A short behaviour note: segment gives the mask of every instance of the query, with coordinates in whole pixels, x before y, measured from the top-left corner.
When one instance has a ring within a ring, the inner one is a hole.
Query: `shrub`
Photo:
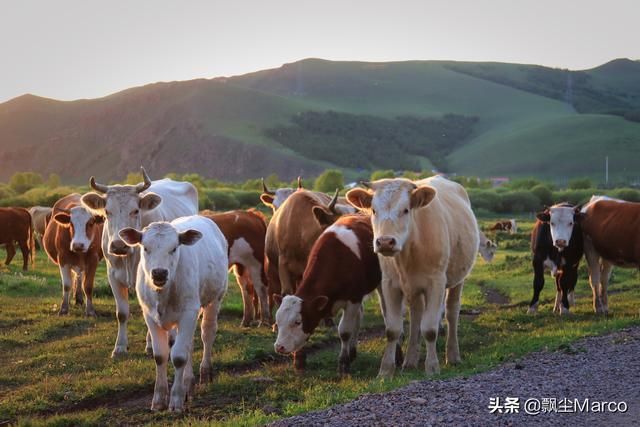
[[[13,191],[17,194],[21,194],[39,185],[43,184],[43,179],[41,175],[33,172],[20,172],[16,173],[10,178],[9,185]]]
[[[590,179],[586,178],[577,178],[577,179],[570,180],[568,184],[568,188],[574,190],[588,189],[593,188],[593,184]]]
[[[612,197],[632,202],[640,202],[640,191],[634,189],[628,188],[621,188],[623,189],[618,189],[612,192],[611,197]]]
[[[344,185],[344,178],[343,174],[340,170],[334,169],[330,169],[325,171],[316,179],[313,187],[315,191],[328,192],[333,192],[337,188],[342,189]]]
[[[538,184],[531,189],[531,191],[539,200],[541,205],[549,206],[553,204],[553,194],[551,190],[547,186],[542,184]]]
[[[489,190],[483,190],[470,189],[468,192],[471,202],[472,207],[477,211],[482,210],[494,212],[498,212],[500,209],[500,197],[495,191]]]
[[[375,170],[371,175],[371,180],[373,181],[386,178],[394,178],[395,176],[394,171],[392,170]]]
[[[200,209],[208,209],[222,211],[237,209],[240,207],[240,203],[231,190],[214,189],[212,190],[206,190],[200,193],[201,194],[200,201]]]
[[[509,213],[531,212],[539,209],[540,205],[538,198],[534,194],[529,191],[520,190],[505,193],[500,196],[500,212]]]

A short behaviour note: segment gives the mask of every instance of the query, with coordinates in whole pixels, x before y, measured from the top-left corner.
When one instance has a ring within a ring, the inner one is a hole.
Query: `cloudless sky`
[[[201,1],[179,0],[6,0],[0,10],[0,102],[25,93],[67,100],[102,96],[133,86],[154,82],[240,74],[267,68],[310,57],[341,60],[391,61],[417,59],[439,59],[531,63],[571,69],[587,69],[621,56],[640,60],[640,0],[387,0],[257,0]]]

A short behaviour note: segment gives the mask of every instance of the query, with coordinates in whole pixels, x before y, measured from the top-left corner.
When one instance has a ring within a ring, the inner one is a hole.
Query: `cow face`
[[[487,239],[486,241],[480,241],[479,248],[479,252],[483,259],[487,262],[492,262],[495,255],[497,249],[497,245],[490,240]]]
[[[350,190],[347,194],[347,200],[354,206],[361,209],[370,209],[374,234],[374,240],[373,244],[375,252],[385,256],[393,256],[401,252],[408,237],[412,220],[412,211],[428,205],[436,195],[436,189],[426,186],[418,187],[411,181],[404,179],[384,179],[367,184],[371,190],[357,189]]]
[[[108,234],[108,254],[119,256],[128,256],[132,249],[119,238],[118,231],[125,228],[134,228],[139,229],[141,225],[141,217],[143,212],[153,210],[161,204],[161,197],[153,193],[139,194],[135,186],[125,185],[115,185],[109,187],[105,194],[89,193],[82,196],[82,203],[92,211],[105,217],[106,221],[105,229]]]
[[[140,265],[144,271],[145,283],[153,289],[159,291],[174,279],[180,255],[180,245],[193,245],[203,236],[198,230],[188,230],[180,233],[174,226],[167,222],[154,222],[142,231],[132,228],[125,228],[119,232],[119,236],[125,244],[131,247],[142,246]]]
[[[325,296],[317,296],[313,300],[306,302],[297,296],[293,295],[288,295],[283,298],[274,294],[274,300],[280,305],[276,313],[276,327],[278,334],[274,347],[275,351],[282,354],[287,354],[298,351],[302,348],[323,316],[323,312],[327,305],[329,299]]]
[[[537,214],[537,218],[542,221],[550,224],[551,235],[554,246],[560,251],[564,250],[569,244],[572,235],[576,217],[575,207],[570,206],[553,206],[540,213]]]
[[[59,225],[70,228],[71,239],[70,246],[70,251],[78,253],[86,253],[91,246],[95,228],[97,224],[102,223],[102,217],[92,215],[88,210],[80,206],[76,206],[67,211],[56,213],[53,218]]]

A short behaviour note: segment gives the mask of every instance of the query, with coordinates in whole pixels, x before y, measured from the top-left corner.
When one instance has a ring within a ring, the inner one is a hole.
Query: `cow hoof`
[[[59,317],[60,316],[68,315],[69,313],[69,312],[68,308],[61,308],[58,313]]]
[[[396,367],[401,367],[403,363],[404,357],[403,353],[402,348],[399,343],[396,345],[395,362]]]
[[[114,360],[115,359],[126,356],[128,352],[127,348],[122,346],[116,346],[112,352],[111,356]]]
[[[440,372],[440,368],[438,363],[437,361],[434,363],[425,363],[425,371],[426,375],[430,376],[439,374]]]
[[[338,372],[340,376],[346,376],[350,374],[350,365],[347,363],[340,362]]]
[[[252,321],[250,320],[242,320],[241,324],[239,325],[242,327],[247,328],[251,327],[252,323]]]
[[[97,318],[97,314],[96,314],[95,310],[90,310],[92,311],[85,311],[85,317],[90,317]]]
[[[145,346],[145,354],[148,356],[153,356],[153,348],[151,346],[147,346],[146,348]]]
[[[166,410],[168,406],[166,397],[164,398],[158,398],[154,397],[151,407],[151,411],[156,412]]]
[[[449,359],[448,356],[446,362],[448,366],[453,366],[458,365],[462,363],[460,356],[456,356],[456,357]]]
[[[537,307],[533,306],[530,306],[527,311],[527,314],[534,315],[532,314],[537,314]]]
[[[170,411],[168,412],[182,413],[184,408],[184,403],[180,403],[182,404],[170,404],[168,410]]]
[[[381,367],[380,369],[377,377],[380,379],[392,379],[394,375],[395,371],[395,366],[391,367]]]
[[[205,385],[203,384],[211,383],[213,379],[213,370],[210,368],[202,368],[201,366],[200,371],[200,385]]]

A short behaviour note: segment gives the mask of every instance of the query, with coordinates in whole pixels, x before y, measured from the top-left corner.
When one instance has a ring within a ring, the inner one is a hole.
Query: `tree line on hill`
[[[609,189],[597,188],[590,179],[578,178],[570,180],[566,188],[560,188],[552,183],[532,178],[515,179],[495,189],[489,180],[472,177],[456,176],[450,178],[467,188],[474,211],[480,216],[492,214],[530,213],[559,202],[568,202],[576,205],[587,202],[592,195],[599,194],[633,202],[640,202],[640,190],[624,187]],[[262,179],[250,179],[244,182],[232,183],[209,179],[196,174],[171,174],[166,176],[173,179],[188,181],[194,184],[199,192],[200,208],[222,211],[236,209],[259,208],[269,211],[261,204]],[[45,180],[41,175],[33,172],[21,172],[13,175],[8,183],[0,183],[0,206],[19,206],[28,207],[38,205],[50,206],[62,197],[74,192],[84,193],[90,191],[89,186],[74,186],[62,185],[58,176],[53,173]],[[304,188],[330,193],[338,189],[344,194],[346,182],[342,171],[330,168],[317,177],[303,179]],[[405,171],[399,173],[392,170],[377,170],[368,175],[363,175],[362,179],[375,180],[385,178],[402,177],[413,180],[423,179],[433,174],[426,171],[419,172]],[[272,189],[297,186],[297,180],[292,182],[282,182],[276,174],[265,177],[265,184]],[[140,173],[130,173],[122,183],[133,184],[143,181]]]

